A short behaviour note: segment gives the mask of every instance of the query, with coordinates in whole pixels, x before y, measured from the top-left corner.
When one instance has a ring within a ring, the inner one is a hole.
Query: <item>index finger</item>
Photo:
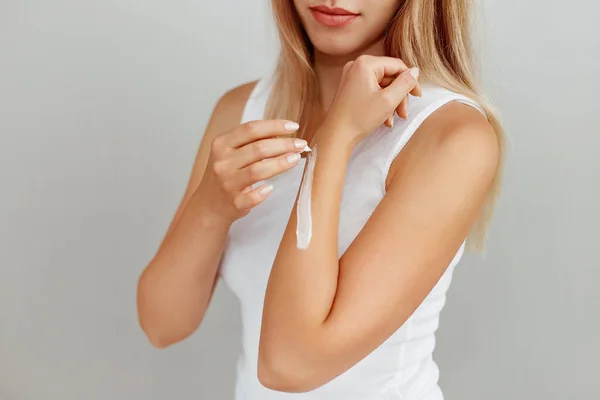
[[[299,129],[299,124],[293,121],[278,119],[273,119],[271,120],[258,120],[248,121],[236,127],[224,135],[224,140],[228,147],[234,148],[238,148],[258,140],[284,135],[291,135]]]
[[[394,108],[398,106],[407,95],[417,85],[419,73],[419,68],[411,68],[401,74],[387,87],[380,92],[386,97],[388,101],[395,105]]]
[[[361,62],[369,67],[374,73],[378,83],[382,81],[387,76],[395,76],[407,70],[408,68],[404,62],[398,58],[383,56],[361,56],[361,58],[357,59],[357,62]]]
[[[393,76],[385,76],[379,84],[383,90],[384,87],[385,88],[391,84],[397,77],[397,75]],[[416,83],[418,84],[411,90],[410,94],[417,97],[421,97],[422,93],[420,83]]]

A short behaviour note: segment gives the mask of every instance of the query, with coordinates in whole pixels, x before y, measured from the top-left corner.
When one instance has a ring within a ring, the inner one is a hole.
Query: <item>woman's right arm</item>
[[[217,268],[224,249],[227,233],[232,223],[247,214],[251,208],[262,202],[270,192],[270,187],[264,186],[252,189],[252,184],[276,175],[294,166],[298,162],[288,163],[288,155],[300,153],[299,148],[302,144],[291,138],[274,137],[292,133],[295,129],[285,129],[287,121],[282,120],[256,121],[239,125],[244,106],[255,84],[252,82],[238,87],[225,94],[216,105],[199,148],[185,194],[157,252],[140,277],[138,284],[137,300],[140,325],[154,347],[163,348],[184,339],[194,332],[200,324],[210,301],[217,281]]]

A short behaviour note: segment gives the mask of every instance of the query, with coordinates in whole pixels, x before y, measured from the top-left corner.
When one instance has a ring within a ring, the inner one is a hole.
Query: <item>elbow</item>
[[[156,349],[164,349],[172,345],[182,341],[191,336],[198,326],[190,326],[171,319],[154,315],[148,311],[145,313],[139,313],[138,318],[139,324],[149,343]]]
[[[310,385],[292,368],[275,368],[267,363],[259,359],[258,368],[258,379],[262,386],[271,390],[289,393],[303,393],[315,389]]]
[[[138,322],[140,327],[149,343],[156,349],[164,349],[184,339],[191,334],[186,331],[176,331],[168,328],[173,326],[172,322],[158,317],[149,310],[144,310],[143,307],[138,310]]]
[[[174,343],[170,339],[169,341],[165,331],[158,326],[153,320],[152,315],[146,310],[144,308],[141,304],[138,303],[138,323],[142,331],[145,335],[147,340],[154,348],[159,349],[163,349]]]
[[[147,333],[146,334],[147,338],[150,344],[156,349],[162,350],[171,345],[172,343],[164,339],[159,336],[152,336]]]
[[[290,353],[283,349],[271,349],[266,351],[260,348],[259,353],[257,371],[258,379],[263,387],[276,391],[291,393],[301,393],[308,392],[315,389],[321,385],[314,380],[315,374],[310,372],[311,370],[305,366],[303,362],[285,356],[286,353]]]
[[[150,344],[157,349],[164,349],[172,345],[184,340],[192,334],[194,330],[186,329],[179,329],[175,330],[171,329],[165,329],[164,326],[168,326],[168,322],[162,323],[159,321],[148,322],[144,323],[143,319],[140,319],[140,326]]]
[[[149,343],[156,349],[164,349],[171,345],[175,342],[167,338],[162,332],[155,330],[150,329],[146,329],[142,327],[143,332],[144,332]]]
[[[151,326],[147,321],[146,323],[141,315],[138,315],[138,321],[140,326],[148,341],[154,348],[159,349],[163,349],[169,346],[175,342],[168,338],[164,331]]]
[[[140,320],[140,325],[149,343],[156,349],[164,349],[189,337],[193,331],[184,330],[178,331],[166,330],[154,324],[144,324],[142,320]]]

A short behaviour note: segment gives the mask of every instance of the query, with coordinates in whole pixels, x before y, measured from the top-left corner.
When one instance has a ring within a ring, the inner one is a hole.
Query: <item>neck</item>
[[[319,93],[319,103],[313,112],[323,115],[327,113],[331,105],[339,84],[344,66],[347,62],[355,60],[359,56],[365,54],[377,56],[385,56],[385,51],[382,37],[366,47],[351,54],[337,55],[330,55],[322,53],[315,49],[314,60],[314,65]]]

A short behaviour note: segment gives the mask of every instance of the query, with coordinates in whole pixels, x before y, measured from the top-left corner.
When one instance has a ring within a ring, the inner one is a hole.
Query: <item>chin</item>
[[[316,51],[321,53],[333,56],[344,56],[354,54],[360,52],[364,45],[351,38],[346,35],[318,35],[317,37],[310,39]]]
[[[371,27],[360,25],[361,21],[357,20],[352,25],[341,28],[328,29],[310,24],[305,28],[308,36],[315,50],[322,54],[338,57],[358,55],[372,47],[378,40],[383,38],[384,28],[375,27]]]
[[[292,0],[299,20],[315,50],[320,54],[351,57],[366,52],[382,53],[382,39],[386,28],[394,16],[402,0],[350,0],[335,2],[335,8],[321,3],[325,0]],[[276,0],[282,2],[286,0]]]

